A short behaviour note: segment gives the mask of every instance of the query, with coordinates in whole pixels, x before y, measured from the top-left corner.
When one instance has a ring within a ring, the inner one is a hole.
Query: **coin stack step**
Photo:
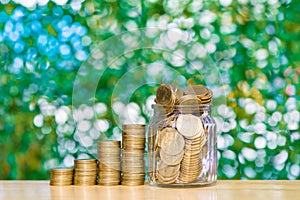
[[[98,185],[106,185],[108,186],[119,185],[121,176],[120,173],[120,153],[121,142],[119,141],[99,141],[98,144],[98,154],[99,168],[98,181]]]
[[[74,185],[95,185],[97,180],[97,171],[98,163],[96,159],[80,159],[74,161],[75,172],[74,173]]]
[[[131,186],[140,185],[144,185],[145,173],[145,163],[144,159],[145,141],[145,125],[135,124],[124,124],[122,127],[122,179],[121,184]]]
[[[72,168],[52,168],[50,172],[50,185],[55,186],[65,186],[72,185],[73,183],[73,175],[74,169]]]

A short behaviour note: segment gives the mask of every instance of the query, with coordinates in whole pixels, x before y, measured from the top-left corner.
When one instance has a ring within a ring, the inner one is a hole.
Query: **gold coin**
[[[123,181],[122,179],[121,185],[128,186],[135,186],[144,185],[144,180],[142,181]]]
[[[198,96],[192,95],[185,95],[183,96],[178,100],[180,105],[198,105],[202,103],[201,101],[202,100],[197,97]],[[193,107],[192,109],[194,109]]]
[[[183,151],[176,155],[171,155],[167,154],[163,149],[160,152],[160,157],[162,161],[168,165],[178,165],[181,161],[184,155],[184,151]]]
[[[74,168],[52,168],[51,171],[51,173],[60,174],[73,174]]]
[[[75,165],[78,164],[90,164],[97,163],[97,160],[95,159],[76,159],[78,160],[74,160]]]
[[[134,129],[145,129],[146,125],[144,124],[123,124],[122,127],[123,130]]]
[[[169,155],[177,155],[183,151],[184,147],[184,139],[181,134],[178,133],[176,129],[167,127],[169,128],[165,128],[160,131],[158,137],[159,137],[158,141],[159,143],[158,145]]]
[[[120,185],[120,181],[110,181],[108,182],[99,182],[98,185],[105,186],[115,186]]]
[[[163,128],[168,127],[173,127],[175,123],[176,117],[175,115],[171,115],[165,118],[161,121],[162,125]]]
[[[176,174],[171,177],[165,177],[161,174],[160,173],[156,173],[156,177],[158,180],[158,182],[165,184],[170,184],[175,182],[176,181],[179,174],[179,170]]]
[[[103,141],[98,141],[98,146],[101,147],[103,146],[104,148],[104,146],[115,147],[117,148],[120,147],[121,142],[116,140],[101,140]]]
[[[175,98],[176,98],[173,93],[172,88],[169,84],[161,84],[158,88],[156,94],[156,101],[158,104],[165,105],[170,105],[174,102],[175,104]]]
[[[141,168],[126,168],[122,170],[123,172],[130,173],[145,173],[145,169]]]
[[[51,169],[50,174],[50,185],[55,186],[65,186],[72,185],[73,183],[73,168],[53,168],[55,169]]]
[[[123,172],[122,177],[125,178],[136,178],[136,179],[140,178],[144,178],[145,177],[145,173],[135,173],[135,174]]]
[[[133,151],[123,151],[122,154],[122,158],[133,158],[131,157],[136,158],[140,158],[144,157],[144,151],[139,152]]]
[[[204,133],[202,122],[199,117],[196,116],[191,114],[182,114],[180,115],[179,115],[176,121],[176,127],[179,133],[183,135],[186,138],[192,138],[196,135],[200,133]]]
[[[180,164],[174,166],[170,166],[166,165],[167,166],[161,166],[166,164],[165,163],[163,164],[158,163],[157,170],[157,172],[163,176],[164,177],[173,177],[178,173],[180,168]]]

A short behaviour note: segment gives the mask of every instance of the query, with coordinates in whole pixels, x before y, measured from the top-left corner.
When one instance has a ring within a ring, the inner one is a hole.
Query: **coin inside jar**
[[[166,151],[162,150],[160,152],[160,157],[162,161],[168,165],[172,166],[180,164],[181,161],[184,155],[184,151],[183,151],[180,153],[176,155],[170,155],[164,152]]]
[[[159,133],[158,137],[159,137],[158,141],[158,145],[169,155],[176,155],[180,153],[181,153],[184,148],[184,139],[181,134],[179,134],[177,130],[174,128],[167,127],[167,128],[162,129]]]
[[[193,138],[195,135],[199,133],[203,133],[203,128],[202,123],[199,117],[196,116],[191,114],[183,114],[179,115],[176,121],[176,127],[180,134],[181,134],[186,138]]]

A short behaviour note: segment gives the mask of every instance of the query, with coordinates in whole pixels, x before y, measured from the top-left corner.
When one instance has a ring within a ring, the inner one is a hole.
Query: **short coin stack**
[[[74,185],[95,185],[97,180],[97,165],[98,167],[97,160],[95,159],[80,159],[74,161],[75,172],[74,173]]]
[[[120,153],[121,142],[119,141],[99,141],[98,144],[98,152],[99,168],[98,181],[98,185],[108,185],[106,186],[119,185],[120,183],[120,177],[121,179],[120,170],[121,165],[120,160]]]
[[[122,127],[122,180],[121,184],[131,186],[140,185],[144,185],[145,171],[144,151],[145,147],[145,125],[133,124],[124,124]]]
[[[55,169],[51,169],[50,176],[50,185],[57,186],[65,186],[72,185],[73,183],[73,173],[74,169],[72,168],[53,168]]]

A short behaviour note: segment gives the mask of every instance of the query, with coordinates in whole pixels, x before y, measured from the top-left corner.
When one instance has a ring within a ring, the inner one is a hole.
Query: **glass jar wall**
[[[181,186],[202,186],[211,184],[217,181],[217,147],[216,124],[210,113],[211,105],[181,105],[171,106],[153,105],[154,113],[153,117],[149,125],[148,132],[148,167],[149,185],[172,187]]]

